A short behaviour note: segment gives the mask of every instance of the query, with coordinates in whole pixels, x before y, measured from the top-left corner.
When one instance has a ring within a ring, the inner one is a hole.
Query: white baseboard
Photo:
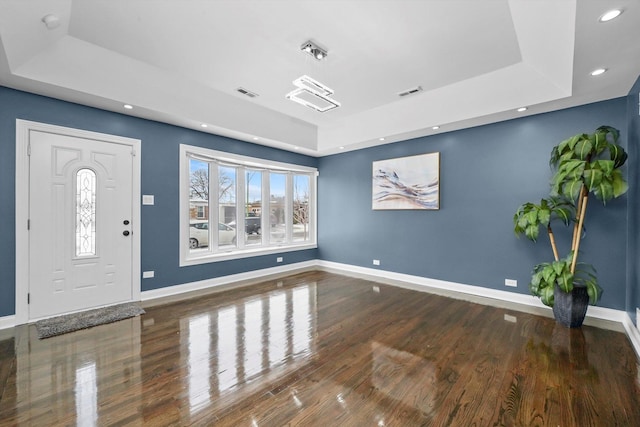
[[[0,317],[0,330],[5,329],[7,329],[15,326],[16,324],[16,316],[14,315],[9,315],[11,316],[6,316]]]
[[[237,287],[246,286],[248,282],[265,280],[271,277],[276,277],[291,274],[300,271],[315,269],[317,263],[315,260],[252,271],[214,278],[193,282],[171,286],[141,292],[141,301],[149,301],[157,299],[176,296],[190,292],[202,290],[225,290]]]
[[[631,318],[627,315],[622,323],[626,333],[635,351],[640,359],[640,332],[636,326],[633,323]]]
[[[324,261],[318,261],[317,264],[320,269],[368,279],[419,291],[426,291],[441,294],[455,298],[480,302],[488,302],[485,300],[495,300],[531,307],[551,315],[551,309],[541,303],[539,299],[534,296],[470,285],[410,275],[363,267]],[[626,312],[618,310],[594,306],[590,306],[587,313],[587,317],[622,323],[627,316]]]
[[[552,313],[550,308],[543,305],[538,298],[529,295],[434,279],[339,263],[317,260],[303,262],[231,275],[141,292],[141,300],[151,302],[162,298],[173,297],[199,290],[224,290],[248,285],[253,282],[263,281],[273,277],[283,276],[297,272],[318,269],[371,280],[391,285],[424,292],[430,292],[454,298],[501,307],[506,307],[552,317]],[[616,322],[629,338],[636,353],[640,358],[640,333],[625,311],[594,306],[590,306],[584,324],[593,324],[595,320]],[[0,317],[0,330],[16,326],[16,315]]]

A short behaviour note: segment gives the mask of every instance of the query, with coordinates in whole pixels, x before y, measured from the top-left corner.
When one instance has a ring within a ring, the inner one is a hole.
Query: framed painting
[[[439,210],[439,152],[419,155],[377,161],[373,161],[372,192],[372,210]]]

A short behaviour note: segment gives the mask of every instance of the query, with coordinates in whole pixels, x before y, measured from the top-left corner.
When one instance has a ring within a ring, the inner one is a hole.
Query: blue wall
[[[635,311],[640,305],[640,263],[638,263],[640,252],[640,156],[640,77],[631,90],[627,99],[628,143],[629,151],[628,169],[630,188],[628,197],[629,201],[628,214],[629,228],[628,233],[629,237],[627,259],[628,265],[626,298],[627,304],[626,308],[631,318],[637,320]]]
[[[142,291],[173,285],[275,266],[277,254],[272,255],[179,268],[178,224],[179,188],[179,143],[187,144],[277,161],[317,167],[317,159],[293,153],[169,125],[96,109],[0,87],[0,219],[0,316],[14,315],[15,308],[15,120],[22,119],[140,139],[142,143],[142,194],[155,194],[155,206],[142,206],[141,231],[141,270],[155,270],[155,278],[142,280]],[[317,259],[316,249],[295,252],[287,252],[284,256],[284,264]]]
[[[15,313],[15,122],[17,118],[142,139],[142,193],[155,195],[155,206],[142,206],[142,270],[155,270],[156,278],[142,280],[142,289],[146,290],[275,266],[275,255],[180,268],[178,264],[178,145],[183,143],[273,160],[318,167],[320,171],[318,198],[319,224],[319,249],[286,253],[285,264],[318,259],[527,294],[529,274],[533,265],[551,258],[551,251],[544,237],[537,245],[512,233],[512,216],[519,204],[546,196],[550,174],[547,164],[551,147],[576,132],[590,132],[603,123],[621,129],[623,146],[632,141],[628,171],[631,186],[628,211],[626,196],[611,202],[605,210],[595,199],[589,206],[587,222],[588,232],[583,244],[583,261],[595,263],[605,291],[600,306],[631,311],[640,304],[638,287],[638,195],[638,136],[640,132],[638,117],[627,110],[637,109],[637,95],[550,113],[315,159],[310,157],[164,124],[100,110],[0,87],[0,255],[0,317]],[[437,211],[371,211],[371,166],[372,161],[438,151],[441,156],[441,209]],[[518,279],[518,289],[504,288],[504,278]],[[567,249],[567,239],[560,236],[560,246]],[[373,258],[382,260],[379,268],[372,265]],[[566,231],[559,226],[555,233],[562,235]]]
[[[622,144],[627,145],[626,98],[619,99],[458,131],[321,158],[319,162],[319,257],[324,260],[491,288],[528,294],[528,283],[533,265],[553,258],[545,233],[537,244],[513,235],[512,217],[519,205],[528,201],[536,201],[547,195],[551,174],[548,164],[551,147],[578,132],[591,132],[604,123],[620,129]],[[372,161],[440,151],[441,208],[437,211],[372,211],[371,206]],[[590,203],[587,214],[587,235],[581,246],[583,253],[581,261],[593,263],[598,270],[600,281],[605,291],[600,305],[617,309],[625,309],[627,226],[627,200],[625,196],[609,203],[606,210],[595,199]],[[559,225],[555,229],[561,247],[566,252],[570,246],[563,226]],[[518,279],[518,288],[504,288],[504,278]],[[372,266],[373,258],[381,261],[380,267]]]

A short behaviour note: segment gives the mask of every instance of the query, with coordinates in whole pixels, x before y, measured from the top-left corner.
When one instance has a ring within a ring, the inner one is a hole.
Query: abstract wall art
[[[439,210],[439,167],[440,159],[439,152],[377,161],[373,161],[372,210]]]

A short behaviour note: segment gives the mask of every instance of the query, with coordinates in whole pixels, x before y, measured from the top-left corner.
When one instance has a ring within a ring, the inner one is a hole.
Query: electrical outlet
[[[380,260],[374,259],[373,261],[373,265],[379,266],[380,264]]]
[[[513,323],[517,323],[517,317],[512,315],[506,314],[504,314],[504,319],[505,321]]]
[[[277,257],[276,261],[278,262],[276,263],[280,263],[283,262],[283,257]]]
[[[505,286],[510,287],[517,287],[517,280],[511,279],[505,279]]]
[[[372,288],[373,292],[378,293],[380,293],[380,287],[378,286],[373,286]]]
[[[145,278],[154,278],[155,272],[153,271],[144,271],[142,277]]]

